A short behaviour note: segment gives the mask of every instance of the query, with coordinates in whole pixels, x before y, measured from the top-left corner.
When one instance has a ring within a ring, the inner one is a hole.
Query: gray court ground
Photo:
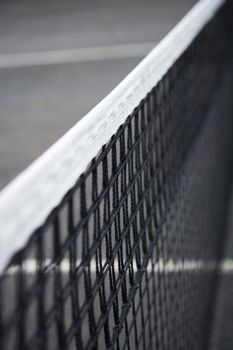
[[[83,1],[57,0],[41,1],[17,0],[9,1],[3,0],[0,4],[0,159],[0,189],[6,185],[101,100],[108,93],[135,67],[151,48],[163,38],[194,4],[196,0],[91,0]],[[55,65],[57,59],[60,63]]]

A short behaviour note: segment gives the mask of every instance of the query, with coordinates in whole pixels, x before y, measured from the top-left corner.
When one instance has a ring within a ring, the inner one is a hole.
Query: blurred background
[[[0,2],[0,157],[0,190],[81,118],[115,87],[140,61],[176,24],[196,2],[195,0],[58,0],[18,0],[12,1],[6,0]]]

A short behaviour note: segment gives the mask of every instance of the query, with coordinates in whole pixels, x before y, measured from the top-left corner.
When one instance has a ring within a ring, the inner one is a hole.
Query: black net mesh
[[[48,216],[46,222],[33,233],[29,242],[12,260],[1,278],[0,287],[0,347],[5,350],[22,349],[164,349],[207,349],[210,340],[218,272],[218,263],[222,256],[222,243],[224,239],[226,212],[232,175],[230,164],[233,151],[230,85],[225,77],[231,73],[232,38],[231,32],[232,2],[228,1],[207,25],[159,83],[147,95],[105,146],[61,202]]]

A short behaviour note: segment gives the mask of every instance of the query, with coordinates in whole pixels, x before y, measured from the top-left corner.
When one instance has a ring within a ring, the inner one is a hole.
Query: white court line
[[[229,259],[224,260],[218,264],[214,261],[194,260],[177,260],[177,261],[170,259],[166,261],[160,259],[153,266],[150,260],[146,270],[150,273],[152,272],[156,273],[161,272],[166,273],[191,272],[207,272],[217,270],[221,273],[226,274],[233,274],[233,260]],[[51,259],[45,259],[43,263],[44,267],[49,266],[47,271],[48,273],[52,271],[57,268],[63,273],[68,274],[70,270],[70,263],[68,259],[64,259],[59,265],[51,265]],[[27,274],[36,274],[38,266],[36,259],[28,259],[23,262],[23,272]],[[6,271],[6,275],[12,275],[16,273],[20,269],[16,266],[12,266]],[[96,264],[95,260],[91,260],[90,264],[90,268],[91,272],[96,273]],[[118,262],[116,261],[114,265],[115,271],[117,273],[119,273],[118,268]],[[133,267],[136,272],[137,270],[136,260],[133,260]],[[81,263],[81,259],[76,262],[77,268]],[[103,261],[101,266],[105,266],[105,261]],[[106,268],[109,266],[107,264]]]
[[[145,43],[126,44],[116,45],[95,47],[81,48],[58,50],[31,52],[8,54],[0,54],[0,69],[14,68],[18,68],[36,66],[52,65],[66,63],[76,63],[92,61],[111,60],[115,59],[128,58],[142,57],[144,56],[155,47],[156,43],[149,42]]]
[[[226,274],[231,273],[233,272],[233,260],[231,259],[226,259],[222,261],[220,265],[220,271],[221,271]]]

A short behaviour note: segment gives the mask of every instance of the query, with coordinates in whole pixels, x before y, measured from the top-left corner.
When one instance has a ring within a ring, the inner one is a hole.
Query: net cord
[[[14,254],[24,246],[34,231],[43,224],[50,212],[57,206],[64,196],[74,185],[79,177],[86,169],[91,160],[96,156],[101,148],[112,136],[140,102],[147,94],[160,80],[177,59],[186,49],[201,30],[213,17],[226,0],[201,0],[193,8],[176,26],[140,63],[116,88],[36,161],[0,192],[0,245],[1,249],[0,262],[0,275]]]

